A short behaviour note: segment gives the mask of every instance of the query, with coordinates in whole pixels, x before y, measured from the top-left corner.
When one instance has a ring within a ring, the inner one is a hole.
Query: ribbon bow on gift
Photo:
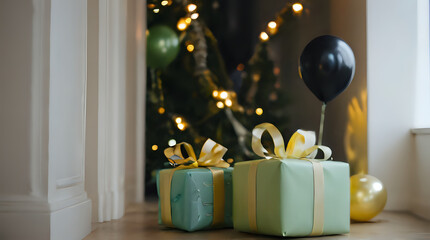
[[[259,156],[263,157],[267,159],[274,159],[272,158],[281,159],[291,158],[298,159],[303,159],[328,160],[332,153],[331,149],[328,147],[319,145],[315,145],[316,139],[315,132],[311,131],[305,131],[300,129],[295,132],[290,139],[287,146],[286,151],[285,148],[284,140],[280,132],[273,124],[267,123],[263,123],[258,125],[253,129],[252,134],[252,148],[255,153]],[[263,146],[261,142],[262,135],[266,130],[271,136],[273,140],[274,146],[274,154],[269,154],[267,150]],[[324,154],[323,159],[314,159],[317,153],[317,149],[320,149]]]
[[[210,139],[207,139],[202,148],[199,158],[197,160],[193,147],[189,144],[185,142],[180,143],[172,147],[165,149],[164,153],[173,167],[180,169],[194,168],[201,167],[215,167],[226,168],[231,165],[222,159],[223,155],[226,153],[227,149],[223,146]],[[189,156],[185,158],[182,153],[181,146],[183,146],[188,155]]]
[[[265,158],[265,160],[259,161],[252,161],[249,172],[248,180],[249,186],[248,191],[250,198],[248,205],[249,223],[251,230],[258,233],[256,217],[256,190],[256,179],[257,167],[260,162],[267,160],[298,159],[308,161],[312,163],[314,179],[314,221],[311,236],[320,235],[323,233],[324,221],[324,173],[321,161],[330,160],[332,152],[330,148],[325,146],[315,145],[316,140],[315,133],[312,131],[297,130],[290,139],[286,149],[285,148],[284,140],[280,132],[273,124],[267,123],[263,123],[256,126],[252,132],[252,149],[257,155]],[[274,145],[274,149],[273,153],[269,153],[263,146],[261,140],[262,136],[265,131],[269,133],[273,140]],[[318,148],[324,153],[324,157],[321,159],[315,159]]]
[[[175,167],[174,169],[164,170],[160,172],[160,202],[162,223],[173,228],[171,212],[171,198],[170,194],[173,175],[176,170],[197,168],[201,167],[205,167],[211,171],[213,180],[213,216],[212,227],[224,223],[225,194],[224,191],[224,170],[214,168],[212,167],[226,168],[230,166],[230,164],[221,159],[228,149],[223,146],[210,139],[207,139],[203,146],[198,159],[196,157],[193,147],[189,144],[185,142],[180,143],[172,147],[165,149],[164,153],[171,165]],[[180,146],[183,146],[188,156],[189,157],[184,157]]]

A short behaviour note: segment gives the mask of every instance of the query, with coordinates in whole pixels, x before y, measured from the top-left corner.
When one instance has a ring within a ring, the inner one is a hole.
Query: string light
[[[188,44],[187,47],[186,47],[189,52],[193,52],[194,50],[194,45],[190,44]]]
[[[277,24],[275,21],[270,21],[268,24],[268,31],[270,34],[271,35],[275,35],[277,32],[278,31]]]
[[[263,113],[263,109],[261,108],[257,108],[255,111],[256,114],[258,115],[262,115]]]
[[[240,63],[239,65],[238,63],[237,70],[238,71],[243,71],[245,67],[244,64]]]
[[[168,5],[169,2],[167,0],[163,0],[162,2],[161,0],[161,5],[164,6]]]
[[[146,5],[148,6],[148,8],[152,9],[156,7],[156,5],[151,3],[151,4]]]
[[[218,101],[216,105],[219,109],[220,109],[224,108],[224,104],[220,101]]]
[[[260,35],[260,39],[263,41],[267,41],[269,38],[268,34],[265,32],[261,32]]]
[[[230,99],[226,99],[225,104],[227,107],[231,107],[232,105],[232,101]]]
[[[179,130],[180,129],[182,132],[185,128],[185,125],[183,123],[179,123],[177,126]]]
[[[178,124],[182,122],[182,118],[181,117],[177,117],[175,120],[176,123]]]
[[[176,145],[176,140],[175,139],[171,139],[168,141],[168,145],[171,147]]]
[[[165,112],[165,108],[161,107],[158,109],[158,113],[160,114],[164,114]]]
[[[155,13],[158,13],[160,11],[158,10],[160,9],[157,8],[153,9],[154,14]]]
[[[190,4],[187,6],[188,12],[192,12],[196,10],[197,8],[198,7],[194,4]]]
[[[185,19],[185,22],[188,24],[190,24],[192,20],[189,16],[188,18]]]
[[[292,6],[293,11],[296,13],[300,13],[303,9],[303,5],[299,3],[294,3]]]
[[[272,21],[268,23],[268,27],[271,29],[275,29],[277,25],[275,21]]]
[[[185,19],[184,18],[180,18],[178,21],[177,26],[178,30],[182,31],[186,29],[188,26],[188,25]]]
[[[276,21],[272,21],[268,22],[267,26],[267,30],[260,33],[259,37],[262,42],[268,41],[270,38],[270,36],[276,35],[279,29],[279,25],[282,24],[283,20],[282,18],[278,17]],[[298,14],[300,14],[303,10],[304,8],[302,4],[298,2],[297,2],[292,5],[289,3],[280,11],[281,13],[286,11],[287,9],[291,7],[293,11],[293,13]]]
[[[193,13],[192,15],[191,13],[191,17],[190,15],[191,19],[193,19],[194,20],[198,18],[199,16],[199,14],[197,13]]]
[[[220,98],[223,99],[227,99],[228,95],[229,94],[225,91],[222,91],[220,94]]]
[[[274,67],[273,72],[275,76],[276,74],[276,76],[280,74],[280,68],[278,67]]]
[[[154,151],[158,150],[158,146],[156,145],[152,145],[152,150]]]
[[[255,73],[253,74],[252,75],[252,79],[255,83],[256,82],[260,81],[261,76],[259,75],[261,74]]]
[[[220,93],[216,90],[214,90],[212,94],[214,96],[212,97],[217,97],[219,94]]]

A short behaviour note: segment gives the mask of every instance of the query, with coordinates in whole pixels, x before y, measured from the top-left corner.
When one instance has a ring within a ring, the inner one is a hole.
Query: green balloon
[[[147,65],[153,68],[164,68],[175,59],[179,51],[179,39],[176,33],[170,27],[163,25],[158,25],[150,28],[147,37]]]

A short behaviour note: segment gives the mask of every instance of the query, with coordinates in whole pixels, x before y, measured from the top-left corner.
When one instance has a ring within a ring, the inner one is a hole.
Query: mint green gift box
[[[213,216],[213,177],[211,171],[206,168],[196,168],[192,169],[186,169],[176,170],[173,175],[171,185],[170,196],[172,224],[176,228],[191,232],[194,231],[208,229],[212,228]],[[224,222],[214,227],[218,228],[233,227],[232,216],[232,176],[233,168],[228,168],[215,168],[223,170],[224,174],[224,191],[225,195]],[[160,172],[157,176],[157,190],[160,196]],[[161,218],[161,207],[159,202],[159,224],[163,224]]]
[[[233,173],[233,216],[234,228],[239,231],[286,237],[301,237],[314,235],[318,236],[349,233],[350,227],[350,212],[349,165],[343,162],[329,161],[320,161],[306,158],[302,156],[315,157],[314,151],[318,148],[322,149],[327,160],[332,151],[326,146],[315,146],[315,133],[299,130],[292,137],[285,152],[283,138],[278,129],[271,124],[265,123],[257,126],[253,132],[253,151],[260,156],[265,156],[272,159],[259,160],[236,163]],[[274,141],[274,154],[270,154],[261,144],[261,137],[264,131],[268,131]],[[290,155],[300,156],[296,158],[285,158]],[[314,229],[314,220],[317,222]]]
[[[296,237],[310,235],[313,225],[313,175],[312,164],[308,161],[293,159],[285,160],[265,160],[258,164],[256,180],[256,204],[257,233],[270,235]],[[350,228],[350,214],[349,168],[348,164],[342,162],[326,161],[322,163],[324,170],[324,222],[323,235],[327,235],[348,233]],[[248,215],[248,175],[250,162],[236,163],[233,174],[233,216],[234,228],[240,231],[251,232]]]

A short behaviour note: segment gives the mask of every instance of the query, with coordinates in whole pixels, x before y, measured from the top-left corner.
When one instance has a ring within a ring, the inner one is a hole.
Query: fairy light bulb
[[[215,97],[218,97],[219,93],[217,90],[214,90],[212,94],[214,98]]]
[[[198,18],[199,16],[199,14],[197,13],[193,13],[192,15],[191,13],[191,17],[190,15],[191,19],[193,19],[194,20]]]
[[[268,27],[272,29],[275,29],[277,25],[275,21],[271,21],[268,23]]]
[[[152,150],[154,151],[158,150],[158,145],[152,145]]]
[[[189,52],[193,52],[194,50],[194,45],[190,44],[188,44],[187,47],[186,47]]]
[[[223,99],[227,99],[228,95],[229,94],[225,91],[222,91],[220,94],[220,98]]]
[[[154,9],[153,10],[154,13],[159,13],[160,9],[156,8]]]
[[[239,63],[236,69],[238,70],[236,71],[243,71],[245,67],[244,64],[240,63],[240,65]]]
[[[164,114],[165,112],[165,108],[161,107],[158,109],[158,113],[160,114]]]
[[[181,117],[177,117],[175,120],[176,123],[178,124],[182,122],[182,118]]]
[[[184,23],[178,23],[177,27],[178,29],[178,30],[182,31],[186,29],[187,27],[188,26]]]
[[[232,101],[230,99],[226,99],[225,101],[225,105],[228,107],[231,107],[232,105]]]
[[[178,30],[182,31],[186,29],[187,29],[191,22],[192,21],[187,21],[188,18],[180,18],[177,23],[177,26]]]
[[[189,16],[188,18],[185,19],[186,24],[190,24],[192,20]]]
[[[176,145],[176,140],[175,139],[171,139],[168,141],[168,145],[171,147]]]
[[[182,18],[178,20],[177,26],[178,30],[182,31],[186,29],[188,26],[188,25],[185,20],[186,19]]]
[[[216,105],[219,109],[220,109],[224,108],[224,104],[220,101],[218,101]]]
[[[265,32],[261,32],[260,35],[260,39],[263,41],[267,41],[269,38],[268,34]]]
[[[292,6],[293,11],[296,13],[300,13],[303,9],[303,5],[299,3],[294,3]]]
[[[168,5],[169,2],[167,0],[163,0],[162,2],[161,0],[161,5],[164,6]]]
[[[261,108],[257,108],[255,111],[256,114],[258,115],[262,115],[263,113],[263,109]]]
[[[197,8],[198,7],[194,4],[189,4],[187,7],[188,12],[192,12],[196,10]]]
[[[179,123],[177,126],[179,130],[180,129],[182,132],[185,128],[185,125],[183,123]]]

